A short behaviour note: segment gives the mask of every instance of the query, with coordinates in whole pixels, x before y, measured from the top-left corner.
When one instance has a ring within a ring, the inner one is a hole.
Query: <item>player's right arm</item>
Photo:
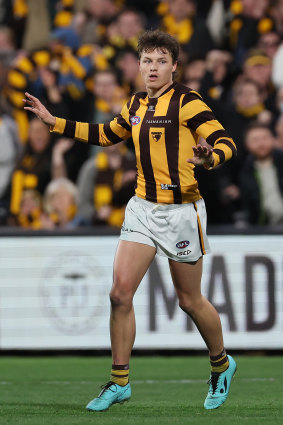
[[[32,112],[47,125],[49,126],[51,132],[55,132],[64,136],[72,138],[78,141],[95,145],[108,146],[118,143],[131,137],[131,127],[129,119],[129,112],[127,104],[124,106],[120,114],[111,121],[111,122],[103,124],[96,124],[72,121],[54,117],[37,98],[25,92],[26,99],[22,99],[27,106],[23,108]]]

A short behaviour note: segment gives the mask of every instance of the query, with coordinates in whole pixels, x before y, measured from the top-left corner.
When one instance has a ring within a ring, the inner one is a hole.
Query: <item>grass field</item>
[[[110,425],[121,424],[125,425],[178,424],[208,425],[259,424],[283,424],[283,357],[255,357],[235,356],[238,366],[238,371],[233,381],[229,398],[221,408],[213,411],[206,411],[203,407],[203,402],[207,392],[207,381],[209,372],[207,357],[132,357],[130,374],[133,394],[130,402],[123,405],[114,405],[108,412],[90,413],[84,408],[88,401],[98,394],[100,385],[108,381],[110,359],[102,358],[68,357],[37,357],[33,358],[7,357],[0,357],[0,425],[83,425],[87,424]]]

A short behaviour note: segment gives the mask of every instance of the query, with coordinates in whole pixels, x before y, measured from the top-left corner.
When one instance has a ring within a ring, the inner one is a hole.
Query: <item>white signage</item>
[[[110,348],[109,329],[109,293],[112,282],[112,266],[118,239],[117,237],[90,237],[1,237],[0,254],[0,349],[101,349]],[[214,236],[209,238],[213,254],[205,256],[202,284],[203,293],[215,306],[221,315],[226,349],[283,349],[283,236],[265,236]],[[205,345],[191,320],[178,306],[178,301],[173,288],[167,260],[157,256],[137,291],[134,301],[137,325],[136,348],[153,349],[204,349]]]

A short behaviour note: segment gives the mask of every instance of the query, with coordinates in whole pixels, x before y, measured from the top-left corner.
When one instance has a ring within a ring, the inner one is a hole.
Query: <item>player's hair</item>
[[[172,57],[173,65],[177,62],[179,54],[179,44],[176,39],[172,36],[159,30],[151,30],[145,32],[139,37],[138,44],[138,53],[140,59],[142,52],[150,52],[156,49],[160,49],[163,52],[168,51]]]

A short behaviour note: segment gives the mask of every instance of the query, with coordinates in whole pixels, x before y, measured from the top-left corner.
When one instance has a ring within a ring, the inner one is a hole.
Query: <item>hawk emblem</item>
[[[151,134],[153,138],[155,141],[156,142],[158,142],[160,139],[162,135],[162,132],[151,132]]]

